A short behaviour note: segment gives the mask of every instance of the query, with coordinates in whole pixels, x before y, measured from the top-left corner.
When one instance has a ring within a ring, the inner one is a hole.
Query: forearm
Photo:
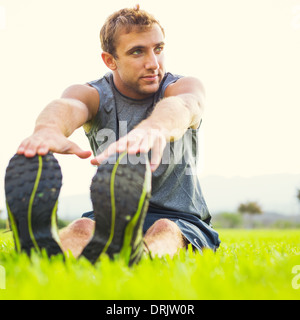
[[[190,94],[181,94],[181,95],[169,97],[162,100],[156,105],[151,115],[145,120],[141,124],[141,126],[149,126],[153,129],[157,129],[162,131],[166,137],[167,141],[172,141],[180,139],[184,134],[188,128],[195,128],[199,123],[202,116],[203,111],[203,107],[195,97],[194,95]]]
[[[71,135],[74,131],[85,123],[89,118],[88,111],[85,105],[81,102],[77,100],[73,99],[57,99],[48,104],[45,109],[41,112],[36,121],[35,128],[35,132],[41,129],[49,128],[50,129],[57,130],[62,133],[67,137]]]
[[[94,159],[92,160],[92,164],[98,165],[112,154],[116,152],[120,153],[126,151],[130,154],[147,153],[151,150],[151,162],[150,160],[151,170],[154,172],[160,164],[164,149],[168,142],[179,140],[189,128],[195,129],[199,126],[202,116],[204,108],[204,89],[202,83],[196,78],[186,77],[188,78],[182,78],[167,87],[164,94],[165,98],[158,102],[154,108],[152,114],[146,119],[141,122],[132,130],[129,133],[110,145],[107,149]]]
[[[59,99],[52,102],[41,112],[36,121],[36,125],[33,134],[29,137],[22,141],[16,153],[25,155],[27,157],[33,157],[37,154],[43,156],[47,154],[50,151],[63,154],[75,154],[81,158],[86,158],[90,156],[92,152],[82,150],[78,145],[67,139],[73,132],[77,128],[84,124],[89,118],[87,109],[84,104],[77,100],[73,99]]]

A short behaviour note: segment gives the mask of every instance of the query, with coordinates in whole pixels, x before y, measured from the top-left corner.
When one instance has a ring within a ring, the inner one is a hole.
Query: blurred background
[[[178,74],[195,76],[201,79],[206,89],[207,105],[201,130],[201,160],[199,174],[204,195],[212,214],[237,212],[240,205],[256,201],[264,215],[284,215],[296,221],[300,215],[300,200],[297,196],[300,188],[300,151],[299,147],[300,127],[300,1],[283,0],[219,0],[209,1],[199,0],[173,1],[145,0],[114,0],[104,3],[98,0],[13,0],[0,0],[0,203],[1,217],[5,218],[4,176],[6,167],[22,139],[31,134],[38,114],[50,101],[59,97],[65,88],[73,84],[84,83],[101,77],[108,71],[101,59],[101,50],[99,40],[99,31],[107,16],[123,7],[132,7],[137,3],[160,21],[166,32],[166,59],[167,71]],[[74,156],[58,156],[64,177],[58,216],[65,219],[76,219],[85,211],[91,210],[89,195],[90,182],[95,170],[89,160],[82,160]],[[78,129],[70,138],[84,149],[91,149],[82,129]]]

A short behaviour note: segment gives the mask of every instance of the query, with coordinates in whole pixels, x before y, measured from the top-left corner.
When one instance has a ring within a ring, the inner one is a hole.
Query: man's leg
[[[88,218],[81,218],[76,220],[70,224],[66,227],[60,230],[59,235],[60,240],[63,251],[68,252],[66,251],[70,251],[76,259],[79,256],[86,245],[87,245],[93,234],[95,226],[95,222]]]
[[[144,239],[152,255],[156,255],[160,257],[165,254],[169,254],[172,258],[179,250],[177,249],[186,248],[188,243],[182,234],[180,229],[173,221],[166,219],[159,219],[148,229],[145,235]]]
[[[168,253],[172,257],[179,251],[177,249],[186,248],[187,244],[187,240],[183,236],[178,226],[173,221],[166,219],[160,219],[153,224],[148,230],[144,238],[145,241],[152,255],[156,255],[160,257]],[[91,238],[93,234],[95,226],[95,222],[88,218],[83,218],[76,220],[66,227],[60,230],[59,235],[63,251],[71,251],[74,257],[78,257]]]
[[[69,249],[76,258],[81,254],[95,262],[103,251],[113,257],[115,253],[122,253],[123,258],[130,264],[138,262],[142,254],[143,247],[141,230],[143,225],[150,194],[151,182],[151,173],[149,163],[134,166],[129,164],[119,169],[118,162],[112,166],[101,166],[94,178],[92,197],[96,210],[96,221],[98,217],[98,230],[93,220],[86,218],[78,219],[65,228],[57,235],[52,232],[56,229],[54,224],[57,207],[57,201],[61,186],[62,175],[57,161],[50,152],[48,155],[29,158],[17,155],[11,160],[6,172],[5,183],[5,189],[10,221],[14,236],[17,251],[25,250],[29,255],[32,249],[39,251],[45,248],[50,256]],[[186,246],[185,241],[177,225],[168,219],[162,219],[154,223],[147,232],[145,240],[153,254],[161,255],[166,254],[174,255],[178,249]],[[107,194],[111,196],[114,206],[108,208],[111,201],[107,201]],[[106,219],[110,212],[110,219]],[[125,229],[125,236],[121,237]],[[102,204],[108,204],[107,208]]]
[[[166,219],[160,219],[153,224],[148,230],[144,238],[145,241],[149,249],[153,255],[163,256],[165,254],[169,254],[172,258],[177,253],[178,249],[186,248],[187,244],[187,240],[183,236],[178,226],[173,221]],[[78,257],[91,238],[93,234],[95,226],[95,222],[93,220],[86,218],[83,218],[76,220],[66,227],[59,231],[59,235],[62,247],[64,251],[71,251],[74,257]]]

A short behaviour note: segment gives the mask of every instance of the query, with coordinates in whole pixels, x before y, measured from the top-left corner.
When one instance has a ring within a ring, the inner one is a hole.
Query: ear
[[[116,70],[117,66],[116,68],[116,63],[115,59],[110,53],[106,52],[102,52],[101,56],[106,66],[113,71]]]

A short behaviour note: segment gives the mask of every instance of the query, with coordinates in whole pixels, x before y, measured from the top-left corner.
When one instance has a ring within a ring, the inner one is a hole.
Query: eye
[[[142,50],[141,49],[137,49],[135,50],[130,54],[134,55],[138,55],[142,54]]]
[[[155,52],[159,54],[160,53],[163,51],[164,47],[165,46],[160,46],[155,48]]]

